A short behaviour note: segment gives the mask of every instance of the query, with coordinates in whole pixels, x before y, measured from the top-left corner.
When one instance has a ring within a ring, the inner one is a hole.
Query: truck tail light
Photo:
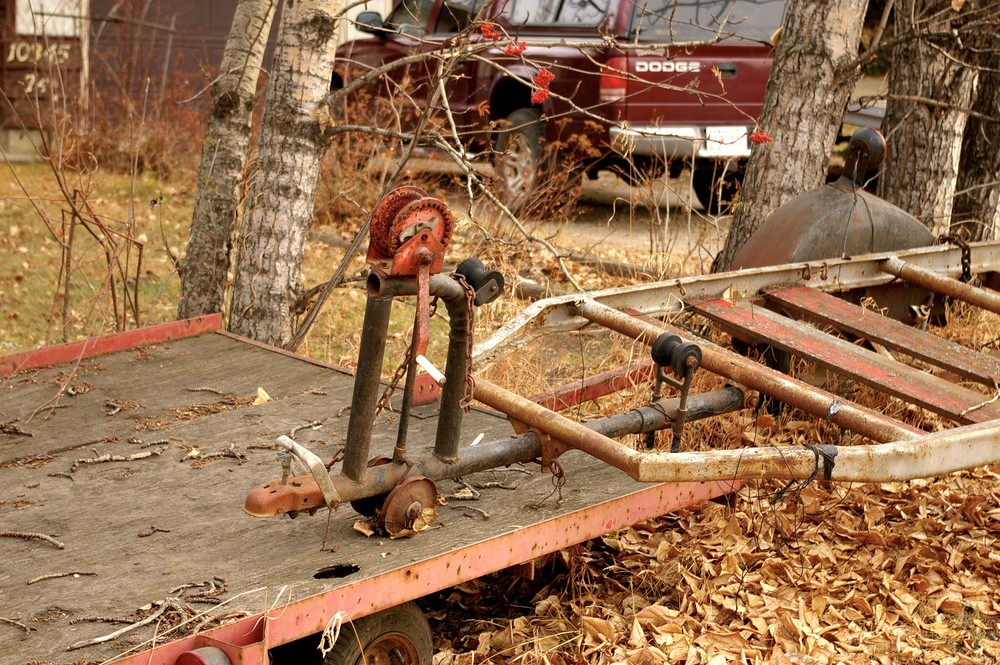
[[[615,57],[609,59],[606,64],[602,67],[599,84],[599,99],[601,103],[613,103],[624,99],[627,93],[628,87],[627,75],[628,69],[628,59],[624,57]]]

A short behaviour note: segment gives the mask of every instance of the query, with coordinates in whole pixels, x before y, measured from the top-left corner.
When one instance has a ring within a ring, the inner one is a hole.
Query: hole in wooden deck
[[[314,574],[314,578],[319,579],[330,579],[343,578],[358,572],[360,570],[360,566],[350,563],[344,563],[322,568]]]

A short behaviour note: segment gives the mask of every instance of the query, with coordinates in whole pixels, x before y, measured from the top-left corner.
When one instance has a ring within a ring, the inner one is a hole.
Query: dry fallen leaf
[[[359,519],[353,523],[353,529],[357,532],[367,537],[371,537],[375,532],[368,519]]]

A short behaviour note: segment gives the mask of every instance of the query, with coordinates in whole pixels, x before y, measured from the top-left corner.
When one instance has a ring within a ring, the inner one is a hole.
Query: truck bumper
[[[694,127],[673,126],[645,127],[631,127],[611,126],[610,131],[611,145],[614,151],[625,156],[654,156],[666,159],[685,158],[726,159],[749,157],[750,153],[747,137],[752,128],[741,126]]]

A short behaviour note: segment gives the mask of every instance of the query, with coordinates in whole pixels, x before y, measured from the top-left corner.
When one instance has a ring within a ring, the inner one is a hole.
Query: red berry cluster
[[[533,81],[538,88],[532,92],[530,100],[532,104],[540,104],[548,98],[550,93],[549,88],[550,83],[555,79],[555,75],[551,73],[548,69],[543,68],[534,76]]]
[[[522,41],[520,43],[512,42],[507,46],[505,51],[505,55],[510,56],[516,56],[522,54],[526,49],[526,42]]]
[[[748,136],[748,140],[752,143],[758,145],[765,143],[772,142],[773,138],[768,135],[758,127]]]
[[[549,86],[556,76],[547,69],[543,68],[532,78],[536,87],[533,91],[530,99],[532,104],[542,104],[550,95]],[[480,27],[481,37],[494,41],[498,41],[504,37],[497,25],[491,22],[483,22]],[[511,41],[506,47],[504,52],[506,56],[516,57],[524,53],[527,47],[526,41]]]

